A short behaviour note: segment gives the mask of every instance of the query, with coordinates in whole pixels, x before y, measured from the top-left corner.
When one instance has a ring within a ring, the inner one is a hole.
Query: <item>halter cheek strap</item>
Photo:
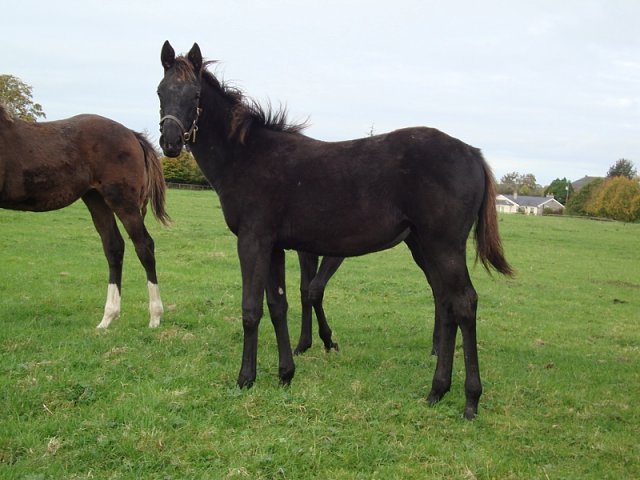
[[[162,117],[160,121],[160,126],[162,130],[163,123],[167,120],[171,120],[176,123],[179,127],[181,131],[182,136],[185,143],[190,141],[195,144],[196,140],[196,134],[198,130],[198,126],[197,123],[201,110],[198,106],[196,109],[196,116],[190,128],[187,130],[184,126],[180,119],[172,115],[166,115]]]

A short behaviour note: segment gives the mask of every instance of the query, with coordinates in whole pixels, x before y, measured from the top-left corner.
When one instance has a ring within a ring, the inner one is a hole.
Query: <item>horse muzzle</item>
[[[197,124],[201,109],[196,107],[196,115],[189,129],[187,129],[179,118],[173,115],[164,115],[160,121],[160,129],[161,133],[160,144],[164,152],[168,156],[177,156],[179,155],[183,145],[188,145],[188,142],[195,143],[198,129]],[[167,141],[167,137],[172,139],[175,141]]]
[[[165,135],[165,131],[161,130],[162,133],[160,137],[159,142],[161,148],[165,156],[174,158],[179,156],[182,150],[184,144],[181,136],[177,135]],[[167,138],[176,139],[173,141],[168,141]]]

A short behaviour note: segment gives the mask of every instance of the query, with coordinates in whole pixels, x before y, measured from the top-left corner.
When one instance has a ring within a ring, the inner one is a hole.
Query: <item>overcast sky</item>
[[[533,173],[543,186],[559,176],[575,180],[585,175],[603,176],[616,160],[627,157],[640,169],[640,0],[464,1],[398,0],[334,1],[273,0],[189,1],[23,0],[3,3],[0,19],[0,74],[13,74],[33,87],[34,100],[42,105],[49,121],[83,113],[97,113],[114,119],[133,129],[147,131],[158,140],[159,103],[155,92],[163,72],[159,59],[162,43],[168,38],[177,52],[186,53],[195,40],[206,58],[220,60],[216,73],[261,102],[285,103],[293,120],[311,119],[307,135],[324,140],[343,140],[415,125],[432,126],[482,149],[498,179],[507,172]]]

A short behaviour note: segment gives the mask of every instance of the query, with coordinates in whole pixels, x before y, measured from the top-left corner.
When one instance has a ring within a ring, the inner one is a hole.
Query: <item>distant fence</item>
[[[197,190],[211,190],[211,186],[209,185],[188,184],[182,183],[166,182],[168,188],[178,189]]]
[[[580,215],[560,214],[546,213],[542,216],[549,217],[568,218],[589,220],[607,222],[636,223],[634,222],[629,222],[603,217],[597,217],[585,215]]]

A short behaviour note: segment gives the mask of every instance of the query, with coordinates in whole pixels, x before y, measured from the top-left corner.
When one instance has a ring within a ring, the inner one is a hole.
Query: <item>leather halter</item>
[[[189,142],[196,143],[196,134],[198,130],[197,122],[201,111],[200,107],[196,107],[196,116],[192,123],[191,127],[187,130],[184,126],[180,119],[175,116],[171,115],[166,115],[161,118],[160,123],[160,127],[162,131],[163,123],[167,120],[171,120],[177,124],[180,128],[182,137],[185,143]]]

